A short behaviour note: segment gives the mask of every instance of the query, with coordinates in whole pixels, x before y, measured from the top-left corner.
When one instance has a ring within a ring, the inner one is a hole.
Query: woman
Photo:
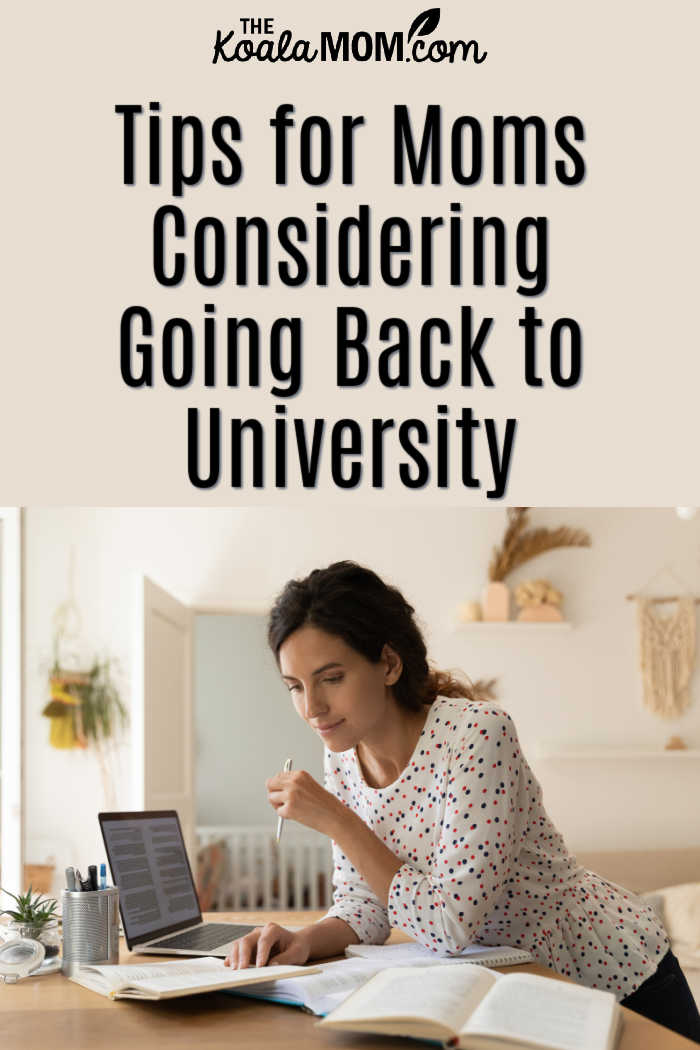
[[[236,941],[226,962],[232,966],[296,963],[341,954],[350,943],[383,943],[393,925],[439,955],[456,955],[472,942],[526,948],[541,963],[587,986],[610,990],[626,1005],[700,1042],[700,1017],[664,930],[652,909],[630,893],[579,867],[543,808],[540,787],[520,751],[515,726],[507,713],[484,698],[479,688],[429,668],[424,641],[406,599],[372,572],[351,562],[339,562],[286,585],[270,613],[268,640],[298,713],[320,737],[325,747],[325,789],[303,770],[279,774],[267,782],[269,801],[280,816],[315,829],[334,840],[334,903],[322,921],[295,932],[270,923]]]

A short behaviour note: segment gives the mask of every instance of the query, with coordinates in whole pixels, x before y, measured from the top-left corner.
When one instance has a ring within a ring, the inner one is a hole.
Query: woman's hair
[[[268,622],[268,643],[278,661],[280,646],[292,633],[304,625],[310,625],[338,637],[372,663],[378,662],[386,643],[402,658],[403,670],[392,689],[398,703],[409,710],[419,710],[422,705],[432,703],[438,695],[483,700],[493,695],[493,681],[472,683],[466,678],[462,681],[450,672],[433,669],[429,666],[425,641],[414,617],[414,610],[398,589],[383,582],[376,573],[351,561],[341,561],[313,571],[303,579],[289,581],[273,605]]]

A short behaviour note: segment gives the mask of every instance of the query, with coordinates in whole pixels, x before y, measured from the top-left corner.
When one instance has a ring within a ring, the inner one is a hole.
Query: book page
[[[106,995],[110,990],[123,986],[128,979],[126,972],[132,967],[120,966],[102,966],[82,965],[71,978],[79,983],[84,983],[94,989],[103,991]]]
[[[459,1034],[471,1036],[478,1034],[511,1038],[545,1047],[554,1046],[563,1050],[602,1050],[607,1045],[608,1033],[613,1022],[616,1003],[613,995],[562,982],[530,975],[510,975],[502,978],[479,1005]]]
[[[282,979],[256,986],[253,994],[257,997],[273,997],[284,1002],[302,1005],[316,1015],[324,1015],[333,1010],[374,975],[385,968],[385,964],[357,959],[346,959],[322,965],[319,972],[300,980],[288,980]]]
[[[478,1004],[500,978],[483,967],[466,964],[448,967],[411,967],[383,970],[334,1012],[331,1019],[335,1021],[352,1020],[379,1021],[396,1017],[432,1022],[445,1026],[457,1033]]]
[[[162,963],[113,966],[84,966],[75,977],[94,982],[93,987],[104,981],[106,991],[135,987],[155,992],[180,991],[205,987],[216,984],[226,985],[243,984],[267,980],[280,971],[286,977],[305,973],[307,968],[298,966],[273,966],[236,970],[225,967],[223,959],[207,957],[180,959]]]
[[[137,966],[127,968],[137,972],[129,975],[129,986],[137,985],[141,988],[158,992],[182,990],[201,988],[217,984],[232,986],[268,980],[277,972],[289,978],[293,974],[303,974],[306,967],[294,966],[277,966],[253,967],[243,970],[232,969],[224,966],[224,960],[216,958],[201,958],[143,967]]]
[[[99,983],[104,982],[109,989],[124,987],[135,982],[156,979],[170,975],[176,980],[183,975],[192,974],[194,978],[199,974],[206,973],[212,981],[217,979],[224,964],[222,960],[207,957],[190,960],[178,960],[172,962],[128,965],[89,965],[81,966],[76,976],[91,979],[96,978]]]

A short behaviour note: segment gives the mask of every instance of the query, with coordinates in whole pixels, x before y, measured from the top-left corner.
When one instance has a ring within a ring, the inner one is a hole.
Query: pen
[[[65,869],[66,887],[69,891],[74,892],[76,889],[76,884],[75,871],[72,866]]]
[[[89,865],[88,870],[88,877],[90,884],[91,890],[95,891],[98,889],[97,874],[97,865]]]
[[[276,842],[279,843],[280,841],[283,826],[284,822],[284,818],[278,817],[277,829],[276,834]],[[284,767],[284,772],[290,772],[292,768],[292,759],[288,758],[285,762]]]
[[[100,864],[100,880],[99,889],[107,889],[106,872],[106,865],[104,862]]]
[[[75,880],[76,884],[75,888],[77,892],[83,890],[83,879],[80,870],[76,868],[75,871]]]

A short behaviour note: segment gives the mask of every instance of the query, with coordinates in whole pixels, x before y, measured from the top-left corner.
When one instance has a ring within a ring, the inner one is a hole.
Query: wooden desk
[[[142,1046],[152,1050],[192,1050],[192,1046],[208,1050],[249,1050],[272,1047],[282,1050],[336,1050],[342,1046],[360,1050],[407,1050],[410,1042],[395,1038],[323,1032],[314,1027],[316,1017],[294,1008],[213,993],[159,1002],[113,1001],[80,987],[58,973],[24,980],[13,986],[0,986],[0,1036],[3,1046],[17,1050],[137,1050]],[[617,1050],[690,1050],[695,1044],[625,1009],[624,1024]],[[288,925],[302,925],[319,917],[321,913],[294,913],[213,915],[208,918],[257,923],[268,919]],[[507,969],[556,976],[548,969],[531,964]],[[156,956],[133,956],[123,947],[121,961],[156,961]],[[392,940],[405,940],[400,934],[392,933]]]

